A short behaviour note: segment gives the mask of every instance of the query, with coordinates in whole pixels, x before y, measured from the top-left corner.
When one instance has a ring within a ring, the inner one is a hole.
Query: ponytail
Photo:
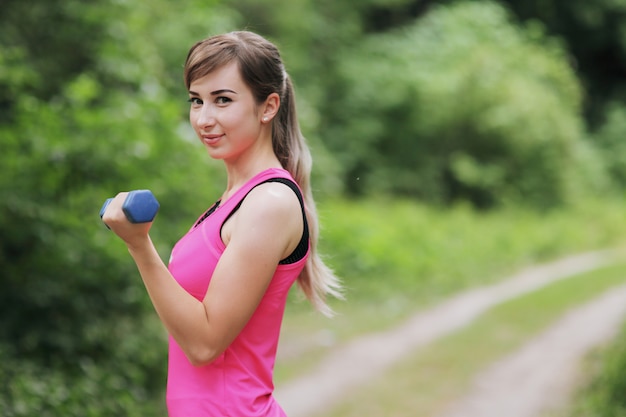
[[[312,165],[312,158],[305,139],[300,130],[295,103],[295,93],[290,79],[285,71],[284,76],[284,90],[281,96],[281,105],[275,121],[274,120],[272,139],[274,150],[284,168],[289,172],[300,187],[303,194],[310,238],[310,253],[305,266],[297,281],[299,287],[315,308],[327,316],[332,316],[332,309],[327,305],[326,296],[330,295],[336,298],[343,299],[340,281],[331,269],[325,264],[317,250],[319,234],[319,225],[316,206],[312,193],[310,182],[310,176]]]

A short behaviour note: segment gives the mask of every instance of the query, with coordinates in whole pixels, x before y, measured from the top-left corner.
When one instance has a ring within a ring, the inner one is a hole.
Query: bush
[[[392,199],[370,199],[353,201],[341,199],[320,205],[322,232],[322,252],[330,255],[329,261],[346,283],[349,305],[354,306],[360,303],[382,304],[390,299],[407,298],[413,308],[426,298],[436,298],[490,282],[527,266],[545,262],[568,254],[613,247],[623,245],[626,234],[626,224],[623,220],[624,202],[618,199],[588,200],[578,206],[541,213],[521,207],[482,212],[463,204],[443,210],[410,200]]]
[[[110,336],[117,337],[118,343],[114,352],[97,358],[85,356],[75,356],[71,362],[65,357],[60,356],[56,359],[47,361],[30,360],[10,352],[0,344],[0,378],[3,382],[0,398],[0,408],[4,417],[54,417],[58,416],[77,417],[120,416],[136,417],[166,415],[164,408],[163,388],[165,384],[165,345],[160,332],[152,324],[153,329],[140,328],[126,321],[115,328],[96,328],[91,333],[111,331]],[[66,336],[81,337],[67,329]],[[154,366],[157,360],[160,366]]]
[[[612,103],[608,108],[605,121],[598,131],[594,135],[593,139],[600,152],[609,172],[611,178],[622,191],[626,188],[626,160],[623,155],[626,155],[626,105],[618,103]]]
[[[102,225],[97,215],[104,200],[122,190],[151,187],[162,205],[152,236],[165,261],[175,239],[184,233],[199,213],[211,204],[222,184],[222,170],[206,163],[207,157],[191,132],[183,131],[186,95],[180,68],[190,41],[187,18],[154,27],[149,11],[164,12],[155,2],[112,3],[55,0],[51,2],[8,2],[0,18],[0,65],[0,86],[11,86],[0,92],[0,137],[2,141],[0,188],[0,265],[3,275],[0,305],[0,408],[3,416],[132,416],[155,415],[165,385],[166,341],[162,327],[145,318],[155,316],[135,267],[124,245]],[[180,49],[174,69],[160,54],[154,39],[169,47],[161,37],[174,32],[179,37],[166,39]],[[169,75],[176,70],[178,87],[173,95]]]
[[[603,176],[594,151],[584,140],[584,128],[581,116],[581,89],[564,50],[559,43],[545,35],[538,23],[521,28],[513,25],[503,7],[491,2],[462,2],[449,6],[439,6],[409,27],[389,33],[372,36],[345,58],[341,67],[346,89],[337,93],[336,126],[331,132],[332,143],[347,163],[347,182],[354,193],[389,192],[415,196],[434,202],[448,202],[461,199],[470,201],[480,208],[508,202],[523,202],[542,207],[551,206],[572,200],[586,186],[601,187]]]

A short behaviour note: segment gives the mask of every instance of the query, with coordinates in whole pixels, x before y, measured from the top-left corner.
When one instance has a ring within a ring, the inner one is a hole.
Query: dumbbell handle
[[[130,222],[135,223],[144,223],[153,221],[159,209],[159,204],[158,202],[150,190],[136,190],[129,192],[122,206],[122,209]],[[104,203],[100,211],[100,217],[102,218],[108,206],[113,199],[114,198],[108,198]]]

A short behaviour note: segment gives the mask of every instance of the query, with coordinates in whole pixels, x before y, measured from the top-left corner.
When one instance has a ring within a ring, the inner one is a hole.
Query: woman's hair
[[[245,31],[237,31],[211,37],[196,43],[189,51],[184,68],[184,80],[188,90],[192,82],[231,62],[237,62],[243,81],[251,90],[258,104],[263,103],[270,94],[277,93],[280,97],[280,105],[277,115],[272,121],[272,142],[274,152],[282,165],[292,176],[300,187],[303,193],[311,243],[311,252],[304,269],[298,278],[299,286],[315,308],[327,315],[331,315],[332,311],[326,303],[326,295],[342,298],[341,285],[331,269],[325,264],[316,250],[319,233],[319,228],[315,203],[313,199],[310,183],[312,160],[310,152],[299,126],[296,111],[295,98],[293,86],[284,66],[279,52],[276,46],[258,34]]]

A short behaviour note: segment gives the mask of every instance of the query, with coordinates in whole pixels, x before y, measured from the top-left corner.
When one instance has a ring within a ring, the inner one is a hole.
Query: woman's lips
[[[206,135],[201,135],[202,141],[207,144],[210,145],[215,144],[221,138],[225,135],[221,134],[208,134]]]

